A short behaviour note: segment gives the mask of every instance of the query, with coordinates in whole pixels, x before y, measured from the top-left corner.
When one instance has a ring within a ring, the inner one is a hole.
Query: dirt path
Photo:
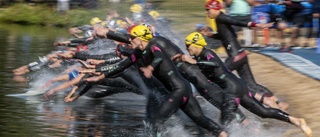
[[[247,52],[249,53],[249,59],[252,71],[254,75],[257,82],[269,88],[275,94],[290,104],[288,111],[292,115],[305,118],[307,122],[313,131],[313,137],[320,137],[320,91],[320,81],[315,80],[286,67],[270,58],[263,55],[251,52]],[[296,131],[286,132],[284,136],[290,136],[300,131]]]

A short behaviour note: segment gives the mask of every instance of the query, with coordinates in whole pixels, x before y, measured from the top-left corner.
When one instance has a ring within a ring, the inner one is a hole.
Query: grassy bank
[[[7,8],[0,13],[0,21],[2,22],[11,23],[15,23],[29,25],[33,25],[54,26],[65,27],[81,25],[86,24],[88,24],[91,18],[94,17],[100,17],[101,19],[105,18],[108,10],[113,8],[115,9],[119,8],[120,5],[110,4],[106,5],[106,3],[100,5],[100,8],[87,10],[89,9],[80,9],[82,8],[74,9],[70,10],[63,14],[60,14],[57,12],[55,7],[51,7],[44,5],[40,5],[16,4],[12,6]],[[123,6],[127,6],[126,7],[130,5],[129,3],[123,3],[122,7]]]
[[[110,3],[108,2],[100,3],[100,7],[96,9],[73,9],[68,11],[64,14],[58,14],[55,7],[51,7],[43,5],[32,5],[24,4],[17,4],[7,8],[3,9],[0,14],[0,22],[15,23],[30,25],[57,26],[62,27],[67,27],[88,24],[90,19],[95,16],[99,17],[103,19],[106,15],[108,10],[113,9],[118,11],[121,16],[130,16],[129,8],[132,3],[132,0],[127,0],[120,3]],[[162,17],[168,18],[171,22],[172,27],[180,32],[185,33],[193,31],[196,23],[204,23],[205,21],[203,6],[204,2],[200,2],[197,0],[192,0],[188,1],[182,0],[149,0],[148,2],[152,3],[155,7]]]

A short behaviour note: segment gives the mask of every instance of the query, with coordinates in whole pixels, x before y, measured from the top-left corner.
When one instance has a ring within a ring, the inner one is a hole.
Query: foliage
[[[44,5],[37,5],[31,6],[27,4],[16,4],[6,9],[6,10],[0,13],[0,22],[14,23],[30,25],[56,26],[60,27],[73,26],[87,24],[91,18],[96,16],[98,17],[105,18],[106,14],[106,13],[99,9],[93,9],[89,10],[80,8],[71,10],[68,11],[63,14],[59,14],[56,10],[57,9]]]
[[[112,3],[105,1],[99,1],[99,5],[98,8],[92,9],[74,8],[68,11],[64,14],[58,14],[55,7],[47,6],[43,4],[39,4],[31,6],[27,4],[16,4],[5,9],[1,9],[0,16],[0,22],[16,23],[30,25],[30,24],[35,25],[54,26],[63,27],[76,26],[80,25],[87,24],[92,17],[98,17],[104,19],[110,9],[117,10],[121,17],[126,17],[130,16],[129,6],[133,3],[133,0],[122,0],[121,3]],[[192,29],[184,29],[187,28],[193,28],[196,23],[205,23],[205,18],[203,4],[204,6],[204,1],[194,0],[187,0],[189,1],[181,0],[145,0],[148,2],[152,3],[155,8],[160,14],[161,17],[164,17],[171,21],[171,26],[176,29],[184,33],[192,31]]]

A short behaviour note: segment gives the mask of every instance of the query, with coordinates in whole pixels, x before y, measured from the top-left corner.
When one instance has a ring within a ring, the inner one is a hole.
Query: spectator
[[[65,12],[69,10],[69,0],[58,0],[57,3],[58,1],[57,6],[57,10],[59,14],[65,14]]]
[[[292,47],[294,47],[298,46],[297,40],[298,36],[299,28],[303,26],[304,20],[304,18],[302,13],[303,9],[303,7],[301,3],[302,0],[285,0],[284,2],[280,2],[280,4],[284,4],[286,7],[286,9],[283,14],[284,20],[287,24],[287,26],[289,22],[291,25],[291,38],[289,43],[280,48],[280,51],[283,52],[290,52],[292,51]]]
[[[232,18],[242,21],[246,22],[250,22],[251,20],[251,5],[255,4],[254,3],[254,0],[225,0],[226,5],[229,7],[229,15],[233,17]],[[245,41],[244,41],[246,46],[251,46],[252,42],[251,30],[247,28],[243,28],[243,34]],[[236,32],[238,32],[242,29],[240,27],[234,26]]]
[[[313,5],[307,0],[303,0],[305,1],[301,3],[304,8],[304,10],[302,12],[303,15],[305,20],[304,25],[303,25],[306,30],[305,37],[306,37],[306,41],[304,43],[304,47],[309,47],[308,41],[311,41],[312,36],[313,24],[312,10],[313,8],[312,9]]]
[[[288,28],[287,27],[283,20],[283,13],[285,10],[285,6],[283,5],[278,4],[279,1],[277,0],[270,0],[269,3],[271,10],[270,21],[273,22],[274,22],[274,24],[271,28],[276,30],[275,34],[276,40],[277,43],[274,43],[274,47],[275,46],[285,45],[283,31],[284,33],[284,29]]]
[[[318,24],[313,24],[313,25],[318,27],[317,37],[319,38],[320,34],[320,23],[319,19],[320,15],[320,1],[318,0],[309,0],[309,2],[313,4],[313,18],[317,18],[318,20]]]
[[[270,5],[264,0],[255,0],[254,4],[252,8],[252,21],[257,22],[255,23],[263,24],[270,23],[270,19],[271,9]],[[269,28],[266,28],[262,30],[264,35],[263,34],[264,43],[262,44],[267,45],[269,44]],[[257,41],[257,29],[255,28],[253,28],[253,33],[254,37],[253,40],[255,44],[251,45],[255,47],[260,46]]]

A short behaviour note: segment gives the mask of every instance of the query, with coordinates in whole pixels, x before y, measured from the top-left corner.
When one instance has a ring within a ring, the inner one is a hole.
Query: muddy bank
[[[288,111],[292,115],[305,118],[307,122],[313,131],[313,136],[320,136],[320,123],[319,125],[320,117],[320,98],[320,81],[315,80],[286,67],[270,58],[253,52],[248,52],[251,68],[257,82],[269,88],[275,94],[290,104]],[[285,136],[291,136],[301,131],[298,130],[294,130],[285,132]]]

